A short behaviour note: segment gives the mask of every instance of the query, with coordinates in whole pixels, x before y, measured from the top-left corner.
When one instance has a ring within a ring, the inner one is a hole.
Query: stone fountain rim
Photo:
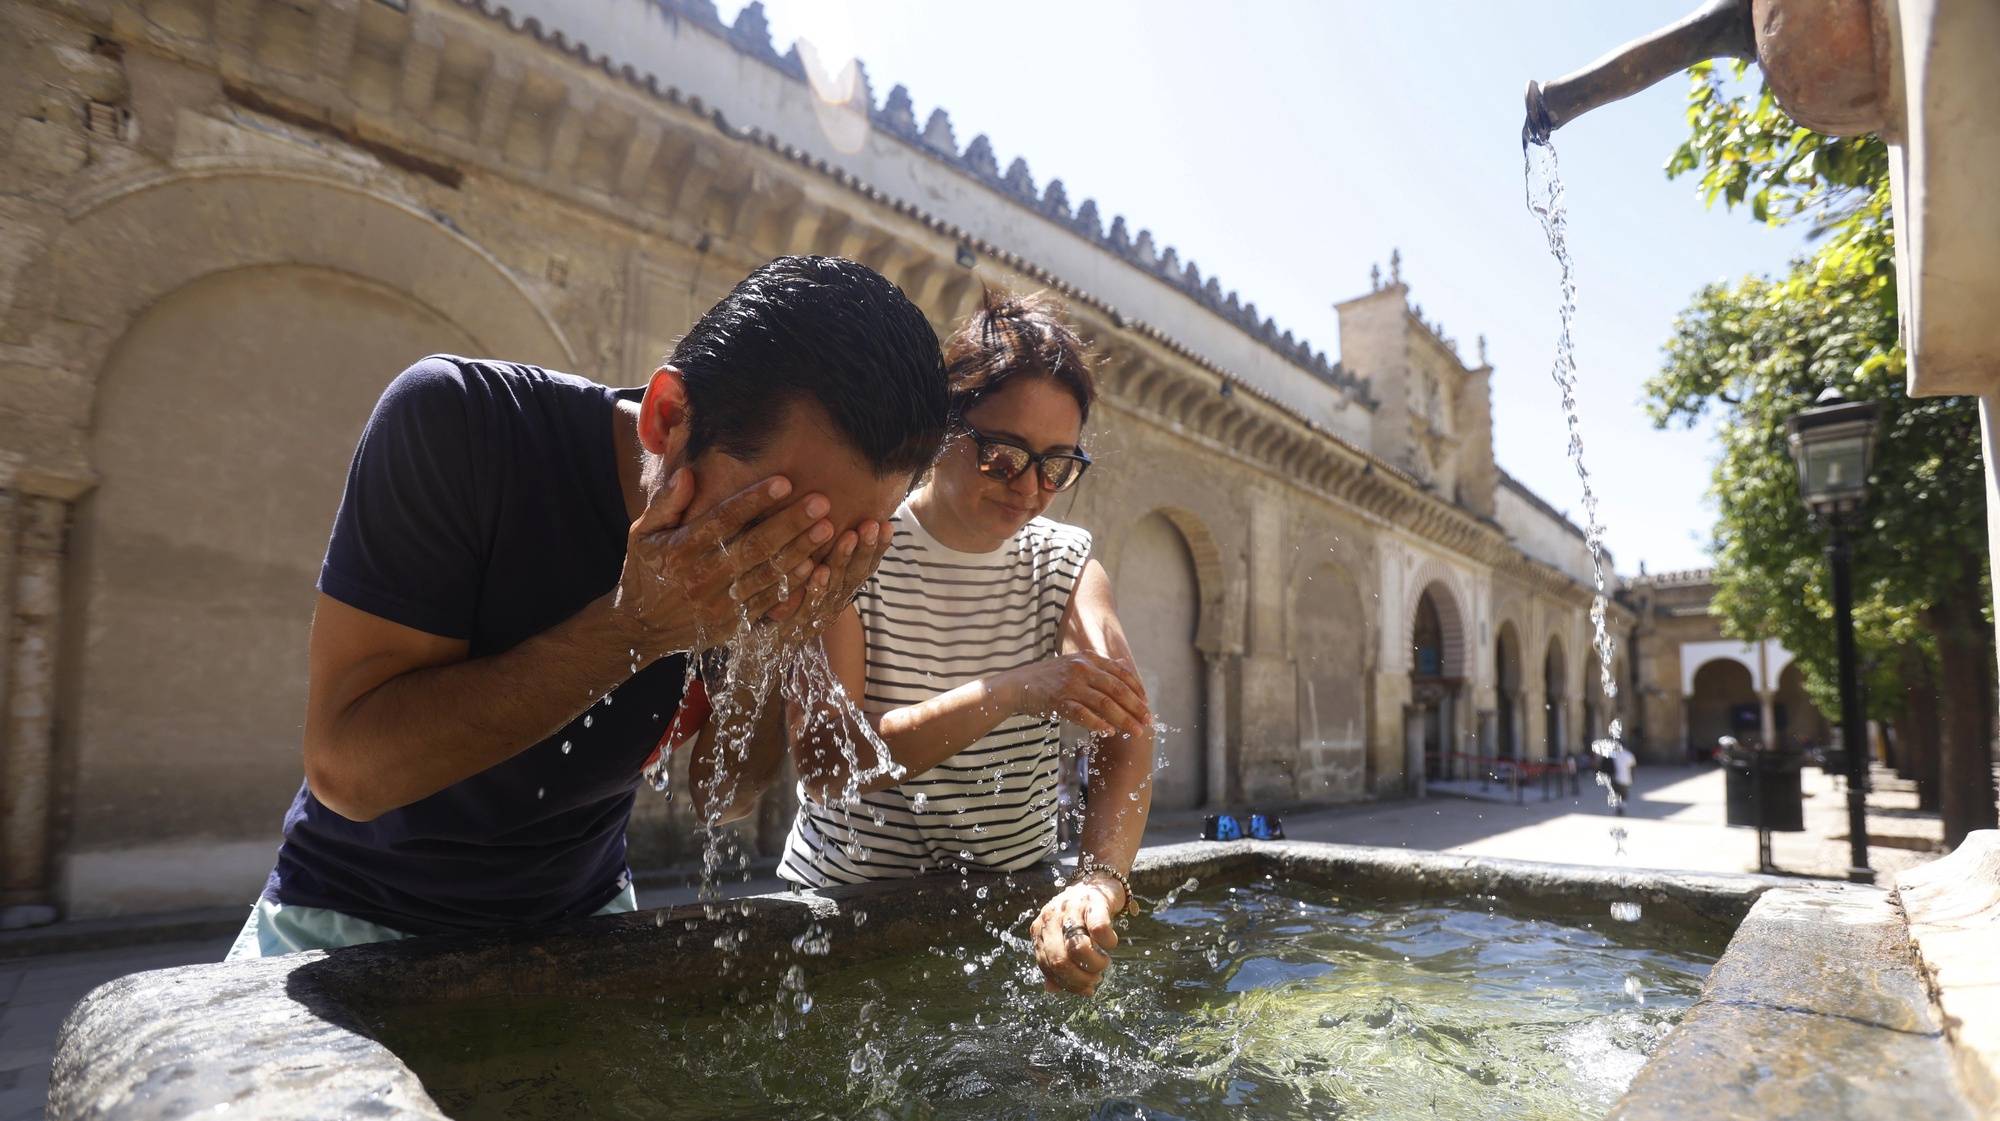
[[[227,1103],[263,1119],[356,1115],[445,1121],[416,1074],[388,1048],[367,1034],[353,992],[384,987],[385,971],[397,971],[392,985],[450,993],[450,971],[482,965],[520,977],[551,969],[558,978],[576,979],[574,949],[585,942],[615,964],[596,972],[615,978],[619,956],[659,961],[662,938],[698,946],[733,925],[756,932],[753,947],[792,937],[841,914],[844,907],[895,898],[900,904],[870,926],[932,922],[938,900],[965,898],[957,876],[809,892],[772,894],[732,901],[722,919],[709,919],[698,905],[457,938],[430,938],[244,962],[189,966],[122,977],[86,995],[63,1025],[51,1079],[50,1118],[179,1118]],[[1334,876],[1359,885],[1400,884],[1426,896],[1486,895],[1543,905],[1625,897],[1734,925],[1776,898],[1817,899],[1829,892],[1887,908],[1884,890],[1751,875],[1645,872],[1307,842],[1246,842],[1174,844],[1145,850],[1135,868],[1135,887],[1144,895],[1156,894],[1187,878],[1281,870],[1320,880]],[[675,959],[681,977],[699,971],[698,959]]]

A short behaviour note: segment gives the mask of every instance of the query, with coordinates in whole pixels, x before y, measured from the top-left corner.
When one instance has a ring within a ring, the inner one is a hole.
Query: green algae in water
[[[466,1121],[584,1117],[710,1121],[757,1118],[1035,1119],[1494,1118],[1601,1118],[1697,993],[1714,956],[1705,945],[1649,946],[1624,924],[1529,918],[1479,901],[1457,904],[1340,900],[1323,888],[1265,882],[1196,892],[1127,926],[1112,975],[1093,1002],[1046,994],[1022,944],[960,934],[928,952],[847,965],[818,957],[808,991],[784,984],[726,1012],[692,1017],[643,993],[628,1001],[491,1001],[400,1011],[380,1026],[379,1036],[410,1064],[445,1111]]]

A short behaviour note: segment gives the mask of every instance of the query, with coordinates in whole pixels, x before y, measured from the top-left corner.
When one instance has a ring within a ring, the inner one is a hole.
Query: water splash
[[[737,784],[773,717],[772,706],[793,705],[796,711],[831,723],[849,774],[838,809],[849,816],[861,802],[860,787],[884,775],[900,777],[901,770],[833,673],[817,636],[739,613],[728,633],[697,635],[697,653],[686,658],[683,696],[699,683],[709,697],[711,737],[681,746],[682,765],[705,764],[707,778],[690,786],[701,836],[696,896],[709,920],[747,924],[751,911],[747,904],[723,905],[726,883],[749,880],[755,875],[751,847],[722,821],[725,811],[739,800]],[[817,926],[790,947],[795,969],[786,973],[782,989],[761,1006],[767,1016],[759,1035],[781,1038],[801,1027],[816,1005],[804,972],[795,963],[829,954],[833,935]],[[714,946],[724,953],[720,971],[726,976],[748,970],[739,953],[748,931],[741,925],[718,936]],[[673,796],[674,751],[664,751],[643,773],[649,785],[667,799]],[[871,765],[860,762],[865,752],[873,752]],[[856,928],[866,915],[855,913]],[[851,856],[866,861],[866,851]]]
[[[1153,912],[1163,912],[1171,909],[1183,894],[1195,890],[1199,887],[1199,879],[1191,877],[1179,885],[1171,889],[1153,902],[1150,908]]]
[[[844,762],[843,790],[828,805],[851,823],[853,813],[865,809],[861,789],[882,778],[901,779],[903,770],[830,668],[822,643],[814,636],[801,643],[781,626],[741,618],[734,634],[703,657],[690,659],[688,685],[699,675],[710,698],[714,734],[709,756],[710,774],[702,793],[710,809],[703,822],[705,837],[701,897],[712,897],[723,863],[719,858],[722,834],[721,809],[734,801],[736,777],[742,763],[750,761],[759,728],[770,705],[789,705],[802,719],[796,735],[826,735],[836,744]],[[866,861],[868,852],[855,845],[849,859]],[[850,827],[849,836],[862,835]]]
[[[704,636],[698,645],[709,653],[688,658],[684,688],[700,681],[710,699],[712,735],[684,753],[699,753],[708,775],[687,781],[694,807],[702,807],[699,898],[709,918],[732,922],[749,913],[720,906],[723,883],[734,873],[747,880],[752,874],[751,853],[721,821],[722,810],[737,801],[732,785],[756,749],[760,725],[770,727],[770,705],[788,706],[792,736],[813,736],[838,750],[840,775],[836,790],[819,792],[822,807],[836,818],[854,844],[845,851],[849,860],[863,864],[872,854],[859,842],[878,829],[856,828],[856,814],[883,824],[883,808],[865,798],[863,791],[905,778],[885,742],[830,668],[822,642],[779,625],[739,616],[728,635]],[[790,963],[776,992],[744,1001],[741,1029],[748,1038],[785,1038],[807,1028],[809,1018],[825,1019],[824,1002],[814,999],[815,958],[825,958],[837,933],[819,928],[781,956]],[[1025,930],[1033,912],[988,925],[992,948],[968,958],[963,949],[952,955],[954,974],[1015,973],[1009,985],[1023,1003],[1045,999],[1031,942],[1007,932],[1008,926]],[[740,925],[716,938],[724,975],[751,976],[758,967],[742,954],[745,930]],[[856,1077],[886,1073],[882,1051],[858,1032],[846,1066]],[[654,789],[671,796],[670,756],[664,756],[645,776]],[[989,776],[997,795],[1028,772],[1004,766]],[[1030,810],[1052,820],[1063,812],[1054,795],[1034,801]],[[990,906],[990,889],[982,885],[966,893],[968,907]],[[1083,767],[1100,744],[1088,736],[1078,744]],[[979,867],[971,851],[959,852],[960,873]],[[909,807],[918,813],[933,809],[919,792]],[[1059,756],[1027,768],[1063,765]],[[855,938],[866,916],[854,915]],[[1007,970],[995,968],[1003,954],[1011,964]],[[1172,730],[1158,724],[1156,742]]]

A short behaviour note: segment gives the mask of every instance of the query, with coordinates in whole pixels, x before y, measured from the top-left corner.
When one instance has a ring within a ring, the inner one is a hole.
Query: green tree
[[[1991,766],[1993,676],[1977,403],[1965,398],[1910,398],[1905,391],[1905,357],[1897,336],[1895,265],[1887,148],[1878,137],[1830,138],[1799,127],[1778,107],[1767,87],[1748,92],[1707,64],[1694,68],[1688,111],[1690,136],[1666,164],[1669,177],[1698,173],[1708,204],[1746,205],[1759,222],[1806,224],[1814,248],[1780,277],[1754,277],[1702,289],[1676,322],[1661,372],[1648,382],[1648,409],[1657,425],[1692,424],[1712,411],[1718,416],[1723,450],[1715,472],[1717,609],[1731,634],[1775,636],[1797,653],[1812,695],[1823,711],[1838,713],[1832,609],[1823,535],[1803,510],[1784,425],[1828,386],[1879,404],[1881,416],[1870,501],[1854,541],[1855,614],[1871,717],[1897,718],[1922,741],[1925,727],[1937,728],[1936,795],[1949,845],[1996,821]]]

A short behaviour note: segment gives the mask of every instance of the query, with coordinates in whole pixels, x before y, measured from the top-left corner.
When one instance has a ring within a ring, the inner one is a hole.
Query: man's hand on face
[[[696,490],[692,472],[682,467],[648,501],[647,507],[631,526],[614,609],[638,629],[639,653],[649,658],[710,647],[789,602],[792,613],[804,606],[815,583],[822,589],[815,606],[833,584],[833,569],[815,559],[826,552],[836,533],[826,517],[831,505],[824,496],[810,493],[781,506],[792,490],[788,479],[768,478],[735,494],[694,520],[680,524]],[[844,579],[852,560],[842,566]]]
[[[766,619],[783,629],[778,639],[785,644],[804,643],[816,635],[851,602],[856,592],[875,570],[892,542],[893,532],[887,524],[866,519],[854,529],[843,532],[803,585],[795,590],[791,596],[768,612]]]

